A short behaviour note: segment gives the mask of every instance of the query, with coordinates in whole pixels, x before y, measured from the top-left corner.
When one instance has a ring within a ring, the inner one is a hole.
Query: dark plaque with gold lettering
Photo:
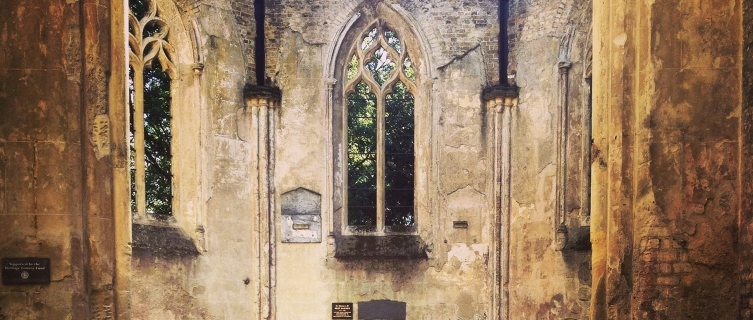
[[[332,319],[353,319],[353,303],[332,303]]]
[[[50,283],[51,276],[50,267],[50,260],[47,258],[2,258],[1,264],[2,268],[2,284],[46,284]]]

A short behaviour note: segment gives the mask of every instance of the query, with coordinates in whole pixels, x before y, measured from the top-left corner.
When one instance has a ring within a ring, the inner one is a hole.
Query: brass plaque
[[[353,303],[332,303],[332,319],[353,319]]]
[[[2,267],[2,284],[46,284],[50,283],[50,260],[47,258],[3,258],[1,263]]]
[[[462,221],[453,221],[453,228],[460,229],[467,229],[468,227],[468,221],[460,220]]]
[[[302,224],[294,223],[293,226],[293,230],[308,230],[310,229],[310,225],[308,224]]]

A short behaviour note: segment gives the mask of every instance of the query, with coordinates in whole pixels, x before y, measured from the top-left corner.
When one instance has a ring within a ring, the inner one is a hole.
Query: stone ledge
[[[336,240],[335,258],[342,259],[368,259],[372,258],[387,259],[427,259],[426,249],[426,245],[420,237],[416,235],[388,235],[386,236],[341,236]]]
[[[516,86],[512,85],[497,85],[489,87],[482,89],[482,97],[483,101],[488,101],[492,100],[496,98],[513,98],[518,97],[520,88]]]
[[[244,88],[243,93],[245,99],[254,98],[262,98],[273,99],[278,101],[281,100],[282,94],[281,90],[278,88],[266,86],[262,86],[250,84],[246,84]]]
[[[192,239],[189,237],[179,228],[167,226],[162,226],[134,223],[132,226],[132,237],[133,239],[132,246],[134,253],[141,251],[150,253],[161,256],[193,256],[200,255]]]

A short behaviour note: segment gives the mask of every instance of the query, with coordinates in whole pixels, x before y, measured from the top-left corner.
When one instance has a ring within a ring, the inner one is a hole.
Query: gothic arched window
[[[158,16],[158,9],[155,1],[131,0],[129,4],[129,57],[130,71],[129,76],[131,109],[129,125],[131,134],[130,139],[131,151],[131,211],[140,215],[163,219],[172,215],[172,176],[171,90],[172,79],[177,75],[171,59],[174,51],[167,41],[169,27],[165,20]]]
[[[392,29],[379,20],[359,36],[349,53],[350,60],[343,72],[346,126],[347,192],[347,226],[363,231],[409,231],[415,227],[414,192],[415,188],[414,115],[416,71],[404,43]]]

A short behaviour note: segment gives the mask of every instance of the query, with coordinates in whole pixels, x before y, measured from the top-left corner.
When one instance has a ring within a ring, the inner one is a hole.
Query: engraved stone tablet
[[[353,303],[332,303],[332,319],[353,319]]]
[[[51,276],[50,267],[50,260],[47,258],[3,258],[1,262],[2,270],[2,284],[46,284],[50,283]]]
[[[316,243],[321,242],[321,195],[315,192],[302,188],[298,188],[281,194],[281,207],[282,211],[281,228],[282,243]]]
[[[298,188],[282,194],[281,197],[281,207],[283,215],[321,215],[321,195],[305,188]]]

